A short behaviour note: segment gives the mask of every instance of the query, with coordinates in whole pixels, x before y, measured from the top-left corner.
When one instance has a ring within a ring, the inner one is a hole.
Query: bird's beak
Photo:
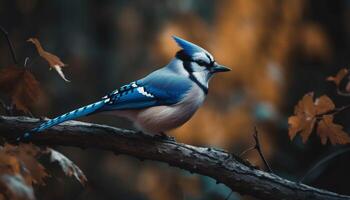
[[[211,68],[211,72],[213,73],[222,72],[226,72],[231,71],[231,69],[222,65],[215,63],[213,67]]]

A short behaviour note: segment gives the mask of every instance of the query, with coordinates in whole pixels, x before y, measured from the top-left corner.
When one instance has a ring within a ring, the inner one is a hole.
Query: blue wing
[[[142,79],[123,86],[119,89],[114,91],[106,96],[100,101],[80,108],[59,116],[44,123],[28,132],[23,135],[24,138],[29,138],[34,133],[40,132],[53,126],[61,123],[65,121],[74,119],[82,116],[86,116],[97,112],[117,110],[136,109],[140,109],[155,106],[166,105],[170,105],[178,103],[192,86],[192,83],[188,77],[177,75],[165,68],[163,68],[154,72]],[[17,139],[20,140],[21,136]]]
[[[192,86],[192,82],[187,77],[183,77],[167,71],[167,69],[161,69],[156,71],[143,79],[137,81],[121,87],[120,89],[113,92],[105,97],[109,101],[106,101],[105,105],[101,109],[101,111],[114,110],[139,109],[155,106],[166,105],[170,105],[178,103]]]

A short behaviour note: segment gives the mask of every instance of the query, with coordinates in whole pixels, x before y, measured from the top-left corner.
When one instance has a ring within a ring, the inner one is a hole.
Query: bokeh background
[[[211,81],[209,95],[204,105],[187,124],[171,133],[178,141],[190,144],[223,148],[238,154],[254,143],[252,138],[253,126],[258,126],[264,153],[273,169],[278,175],[293,180],[298,180],[314,163],[325,155],[345,147],[339,146],[321,145],[318,137],[314,136],[304,145],[298,136],[294,141],[289,141],[287,119],[293,112],[293,107],[306,92],[315,91],[316,96],[327,94],[340,106],[350,103],[350,98],[337,97],[334,86],[324,79],[350,64],[350,0],[264,0],[115,0],[0,0],[0,23],[9,33],[21,62],[28,56],[33,62],[29,67],[40,83],[44,93],[39,102],[32,109],[33,115],[52,117],[97,100],[105,94],[166,64],[175,54],[178,49],[170,35],[176,35],[199,44],[210,51],[219,62],[232,68],[232,72],[218,75]],[[117,156],[111,153],[98,150],[56,147],[82,168],[89,180],[89,186],[84,188],[76,181],[65,177],[56,170],[46,186],[35,188],[38,199],[110,199],[133,200],[209,200],[224,199],[231,190],[207,177],[194,174],[156,162],[142,161],[126,156]],[[343,155],[317,170],[305,183],[336,192],[350,195],[349,182],[350,155]],[[54,53],[70,66],[63,70],[71,82],[65,84],[54,71],[49,71],[46,63],[38,57],[34,46],[26,41],[30,37],[38,37],[47,51]],[[86,121],[107,124],[124,128],[132,128],[132,124],[125,120],[102,115],[97,115],[80,119]],[[0,45],[0,67],[10,66],[12,62],[6,41],[1,36]],[[345,126],[345,130],[350,132],[348,122],[350,113],[343,113],[335,120]],[[263,165],[256,152],[252,152],[244,157],[264,169]],[[235,193],[229,199],[255,199]]]

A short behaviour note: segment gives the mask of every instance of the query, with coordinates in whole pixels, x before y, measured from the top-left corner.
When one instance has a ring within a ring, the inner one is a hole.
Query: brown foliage
[[[50,162],[57,162],[67,176],[74,176],[80,183],[84,184],[87,180],[82,171],[71,161],[63,155],[52,149],[41,150],[41,149],[31,144],[21,144],[17,146],[6,144],[0,147],[0,200],[3,195],[8,199],[35,199],[33,189],[33,185],[45,185],[45,179],[49,176],[43,165],[39,163],[37,159],[41,156],[50,154]]]
[[[328,138],[332,145],[339,144],[345,144],[350,143],[350,137],[342,130],[342,126],[333,123],[333,113],[329,113],[335,110],[335,106],[332,100],[328,96],[324,95],[314,101],[314,93],[307,93],[298,103],[295,107],[293,116],[289,117],[288,121],[289,127],[289,135],[291,140],[299,133],[304,143],[307,141],[314,128],[317,124],[317,132],[321,139],[322,144],[326,144]]]
[[[14,66],[10,66],[0,70],[0,91],[7,95],[11,98],[12,103],[16,106],[17,109],[22,111],[29,114],[29,109],[38,99],[42,93],[39,82],[35,78],[31,72],[27,69]]]
[[[348,69],[344,68],[340,70],[339,70],[337,74],[335,75],[337,76],[331,76],[327,77],[327,79],[325,80],[330,81],[335,83],[338,88],[340,84],[340,83],[345,77],[348,73]]]
[[[326,144],[328,139],[332,145],[339,144],[346,144],[350,143],[350,139],[349,135],[345,132],[344,133],[343,128],[341,125],[335,124],[333,122],[333,116],[331,115],[324,115],[318,125],[317,132],[321,139],[322,144]]]
[[[0,168],[0,194],[10,199],[34,199],[34,195],[32,185],[37,184],[44,185],[44,180],[48,175],[43,167],[36,159],[40,149],[30,144],[23,144],[16,146],[5,144],[0,150],[0,159],[1,163]]]
[[[69,159],[65,156],[57,151],[53,150],[55,149],[48,148],[45,152],[50,154],[50,161],[58,163],[62,170],[65,174],[66,175],[70,177],[74,176],[76,179],[77,180],[83,185],[87,182],[87,179],[85,175],[80,168],[76,165]]]
[[[41,44],[37,38],[30,38],[26,41],[31,42],[35,45],[35,46],[40,56],[47,61],[50,67],[50,69],[55,69],[59,75],[64,81],[69,82],[70,82],[65,76],[62,70],[62,67],[68,66],[62,62],[60,58],[55,55],[44,50]]]

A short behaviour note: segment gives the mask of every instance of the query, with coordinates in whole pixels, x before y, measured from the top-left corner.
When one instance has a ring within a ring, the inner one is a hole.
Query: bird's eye
[[[198,65],[203,66],[207,65],[208,64],[204,61],[202,60],[199,60],[195,61]]]

